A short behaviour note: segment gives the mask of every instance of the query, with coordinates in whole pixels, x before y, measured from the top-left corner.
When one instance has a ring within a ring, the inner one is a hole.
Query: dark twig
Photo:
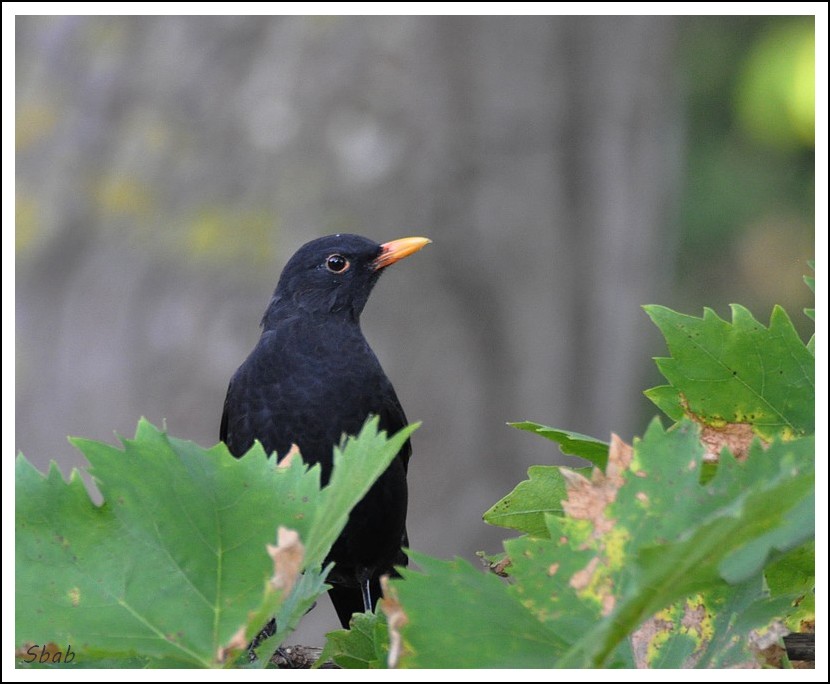
[[[794,661],[815,661],[815,633],[793,633],[784,637],[784,642],[789,660]]]
[[[271,662],[279,668],[286,669],[309,669],[320,656],[323,649],[296,645],[295,646],[281,647],[272,657]],[[324,669],[330,669],[338,667],[328,662],[320,666]]]

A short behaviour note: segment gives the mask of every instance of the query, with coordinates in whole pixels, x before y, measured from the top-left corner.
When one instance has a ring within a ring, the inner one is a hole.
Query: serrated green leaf
[[[813,276],[809,276],[805,275],[803,278],[805,283],[810,289],[814,294],[815,290],[815,279]],[[805,315],[806,315],[813,320],[815,320],[815,308],[805,308],[804,311]],[[811,268],[815,270],[814,262],[810,261],[808,263]],[[814,340],[811,339],[811,345]],[[815,352],[811,347],[811,351]]]
[[[328,484],[323,491],[323,505],[319,506],[308,537],[309,541],[306,548],[307,560],[309,564],[321,563],[346,524],[349,513],[354,506],[367,492],[396,456],[405,442],[421,424],[416,423],[402,429],[395,434],[387,437],[386,433],[379,429],[379,419],[373,416],[365,424],[358,436],[347,438],[344,446],[334,448],[334,469]],[[342,463],[349,463],[348,467],[341,467]]]
[[[325,588],[320,562],[339,534],[351,509],[377,477],[397,452],[377,430],[377,420],[367,422],[359,439],[349,441],[335,465],[330,487],[319,491],[319,467],[309,469],[299,460],[278,469],[257,443],[243,459],[235,459],[222,443],[208,450],[170,437],[142,419],[133,440],[122,439],[124,450],[102,443],[79,439],[72,440],[83,452],[106,503],[93,505],[76,471],[66,484],[54,463],[45,478],[21,456],[16,469],[16,643],[70,643],[84,661],[133,658],[192,666],[219,666],[218,654],[242,628],[248,640],[263,626],[266,617],[277,612],[283,634],[292,627]],[[276,544],[279,524],[299,531],[306,546],[305,572],[287,597],[273,589],[268,580],[275,570],[265,544]],[[390,440],[399,447],[406,436]]]
[[[682,405],[682,397],[679,391],[670,385],[662,385],[644,391],[645,396],[649,399],[670,418],[676,422],[678,422],[683,419],[685,415]]]
[[[381,610],[374,614],[360,613],[354,615],[347,630],[337,630],[326,634],[327,642],[315,666],[318,666],[330,660],[340,667],[347,669],[373,669],[386,668],[389,638],[386,619]]]
[[[810,289],[813,292],[815,292],[815,279],[814,277],[805,275],[803,279],[805,283]]]
[[[609,444],[586,435],[570,431],[553,428],[537,423],[529,421],[507,423],[512,427],[537,434],[559,444],[562,453],[583,458],[604,470],[607,461]]]
[[[240,666],[252,669],[264,669],[271,666],[270,656],[297,626],[301,619],[313,606],[316,600],[329,590],[325,580],[331,567],[321,570],[318,566],[306,570],[300,575],[293,590],[279,606],[275,615],[264,610],[249,614],[249,623],[263,626],[274,616],[277,630],[269,637],[260,639],[258,645],[253,649],[256,659],[250,663],[248,652],[244,653],[240,656]]]
[[[775,306],[767,329],[743,307],[732,304],[733,320],[731,324],[721,319],[710,309],[705,309],[703,318],[682,315],[660,306],[645,306],[645,310],[666,338],[672,357],[656,359],[658,367],[685,402],[678,400],[678,406],[689,416],[710,425],[719,426],[729,423],[749,423],[758,435],[769,441],[777,437],[792,438],[814,432],[814,357],[800,339],[783,309]]]
[[[226,470],[230,480],[221,491],[214,491],[208,481],[232,461],[228,453],[224,462],[218,450],[198,458],[173,452],[164,435],[141,423],[135,441],[125,440],[125,453],[103,443],[75,440],[93,466],[92,471],[107,502],[98,509],[90,502],[77,477],[71,498],[56,469],[52,469],[45,489],[38,473],[21,458],[18,464],[18,606],[32,606],[17,615],[18,641],[27,641],[54,634],[78,645],[83,658],[92,658],[99,654],[146,654],[154,658],[178,658],[191,665],[212,665],[215,652],[245,620],[245,610],[261,602],[270,564],[263,545],[274,538],[273,524],[257,536],[257,521],[248,532],[261,539],[245,574],[225,573],[225,581],[236,575],[234,583],[223,587],[221,573],[190,573],[189,567],[227,568],[227,548],[237,544],[236,536],[246,535],[246,521],[232,517],[240,508],[216,497],[241,495],[239,477],[260,478],[254,467],[268,464],[251,458],[244,467]],[[226,592],[243,610],[226,607]],[[37,586],[49,577],[46,592]],[[215,511],[227,509],[225,516],[217,516]],[[49,551],[49,560],[40,554]]]
[[[544,514],[563,515],[562,500],[567,498],[566,482],[558,466],[532,466],[528,471],[529,479],[520,483],[514,490],[491,507],[483,516],[484,521],[491,525],[518,530],[532,536],[549,536]],[[590,472],[590,468],[578,470]]]
[[[403,580],[392,580],[408,620],[402,631],[405,648],[400,666],[424,668],[524,668],[551,667],[555,660],[555,654],[563,648],[562,640],[543,625],[509,593],[506,584],[493,574],[477,569],[464,560],[444,561],[409,552],[412,559],[422,570],[402,569]]]

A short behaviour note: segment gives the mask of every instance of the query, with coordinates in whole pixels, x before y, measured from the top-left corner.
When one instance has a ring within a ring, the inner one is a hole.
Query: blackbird
[[[234,456],[241,457],[258,439],[266,451],[284,457],[294,443],[298,446],[305,462],[320,464],[323,485],[328,482],[332,468],[334,446],[346,435],[357,434],[369,415],[378,415],[380,428],[392,435],[408,423],[395,391],[360,329],[360,315],[374,286],[385,268],[422,248],[431,241],[417,236],[380,244],[358,235],[339,234],[316,239],[302,246],[287,263],[261,322],[262,333],[258,343],[230,380],[221,421],[220,437]],[[394,566],[408,563],[400,547],[406,546],[407,468],[412,448],[407,440],[395,459],[352,511],[347,524],[326,559],[336,564],[329,576],[330,595],[340,621],[347,628],[353,613],[373,609],[380,595],[380,575],[395,574]]]

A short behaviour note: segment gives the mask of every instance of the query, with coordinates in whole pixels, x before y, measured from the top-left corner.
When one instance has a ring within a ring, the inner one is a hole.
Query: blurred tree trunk
[[[517,448],[539,448],[531,462],[549,462],[557,456],[542,445],[523,444],[511,431],[496,429],[506,420],[532,419],[606,438],[612,430],[628,436],[641,427],[643,377],[650,361],[649,342],[656,340],[638,307],[659,297],[674,250],[673,222],[679,175],[680,121],[673,76],[674,19],[670,18],[467,18],[435,19],[420,26],[417,83],[409,108],[422,140],[408,158],[413,196],[425,218],[416,221],[436,231],[437,278],[450,299],[447,323],[464,339],[458,346],[470,356],[467,369],[475,375],[476,395],[459,401],[445,429],[468,432],[461,448],[451,450],[452,466],[473,491],[483,472],[500,492],[509,487],[504,460],[516,458]],[[440,379],[456,376],[458,358],[437,356]],[[447,500],[463,496],[447,485]],[[433,397],[447,391],[436,385]]]
[[[338,230],[384,239],[424,234],[435,244],[385,277],[364,314],[364,326],[411,419],[425,421],[412,442],[410,533],[413,547],[439,556],[498,550],[502,533],[481,524],[481,513],[518,482],[532,463],[562,462],[554,446],[504,426],[507,420],[534,420],[607,438],[612,430],[627,437],[642,429],[644,371],[661,347],[639,305],[660,300],[667,264],[673,263],[675,198],[680,167],[680,122],[674,71],[675,18],[659,17],[17,17],[17,447],[42,467],[51,457],[75,463],[66,434],[111,440],[113,430],[130,436],[141,414],[203,445],[215,442],[227,380],[255,342],[260,317],[283,264],[300,243]]]

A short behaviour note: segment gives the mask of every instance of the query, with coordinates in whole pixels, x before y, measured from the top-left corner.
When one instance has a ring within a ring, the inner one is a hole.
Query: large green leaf
[[[220,650],[232,645],[240,649],[276,611],[284,627],[295,623],[324,588],[320,562],[346,522],[348,513],[392,459],[398,447],[415,428],[409,427],[387,442],[374,419],[368,422],[357,440],[350,438],[337,462],[330,486],[320,492],[318,467],[309,468],[298,459],[278,468],[257,443],[243,459],[235,459],[222,443],[208,450],[168,436],[145,421],[140,422],[134,440],[122,439],[124,449],[83,439],[72,440],[91,464],[90,471],[105,500],[100,507],[92,503],[77,472],[65,483],[54,463],[45,478],[20,456],[16,472],[16,644],[71,643],[80,660],[140,657],[151,665],[174,662],[192,667],[221,665]],[[306,552],[298,568],[308,571],[289,594],[274,588],[268,578],[290,570],[270,558],[265,545],[276,544],[279,525],[298,531]]]
[[[660,306],[645,306],[645,310],[664,335],[672,357],[655,359],[659,368],[675,392],[673,397],[663,388],[645,394],[654,397],[656,403],[674,418],[681,410],[694,420],[716,427],[734,423],[750,424],[754,432],[768,441],[778,437],[787,439],[814,433],[814,356],[798,336],[787,315],[781,307],[774,308],[768,328],[764,327],[742,306],[732,305],[733,320],[731,324],[721,319],[710,309],[705,309],[703,319],[684,315]],[[673,409],[667,409],[667,401],[674,404]]]

